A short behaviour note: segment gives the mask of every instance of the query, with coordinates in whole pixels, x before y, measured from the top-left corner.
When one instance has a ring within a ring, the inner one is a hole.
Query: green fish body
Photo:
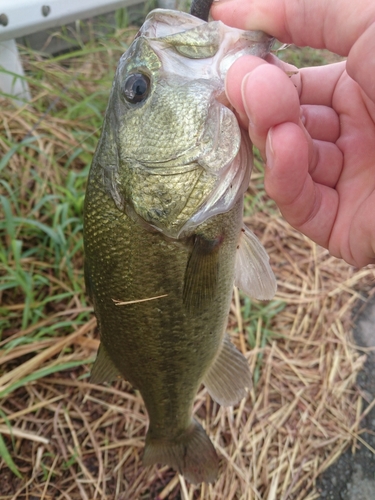
[[[120,374],[142,393],[150,421],[143,460],[146,465],[158,463],[171,465],[193,483],[214,481],[218,471],[218,458],[211,442],[200,424],[192,418],[193,401],[201,383],[205,384],[213,399],[223,405],[232,405],[244,397],[252,379],[246,360],[224,336],[234,283],[251,295],[263,299],[271,298],[275,291],[275,281],[264,250],[254,235],[242,225],[242,201],[250,176],[251,147],[245,135],[241,135],[235,116],[224,103],[224,74],[238,52],[266,55],[271,39],[260,33],[251,34],[230,28],[219,22],[206,23],[187,14],[158,10],[150,13],[132,45],[120,60],[109,101],[101,138],[92,164],[86,194],[84,217],[85,271],[86,286],[93,302],[101,337],[101,344],[92,372],[92,380],[97,383],[111,380]]]

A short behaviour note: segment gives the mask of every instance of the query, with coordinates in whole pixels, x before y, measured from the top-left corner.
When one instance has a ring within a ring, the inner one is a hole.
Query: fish
[[[213,400],[224,406],[236,405],[245,395],[253,382],[247,360],[235,347],[226,333],[226,329],[234,283],[250,296],[263,300],[272,299],[276,290],[276,281],[265,250],[257,238],[243,223],[243,197],[249,183],[252,161],[252,149],[247,134],[241,131],[234,113],[225,95],[225,74],[232,63],[242,54],[252,54],[264,57],[270,50],[272,39],[262,32],[248,32],[226,26],[220,21],[206,21],[190,14],[169,10],[157,9],[150,12],[131,45],[120,59],[114,79],[100,137],[89,174],[84,205],[84,265],[86,288],[93,304],[100,334],[100,343],[90,382],[98,384],[124,378],[140,391],[149,417],[143,460],[145,466],[156,464],[168,465],[184,475],[190,483],[214,482],[218,476],[219,458],[206,432],[192,414],[193,403],[200,386],[204,384]]]

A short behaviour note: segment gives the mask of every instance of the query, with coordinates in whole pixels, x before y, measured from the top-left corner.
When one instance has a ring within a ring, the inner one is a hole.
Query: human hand
[[[331,254],[359,267],[375,262],[375,3],[371,0],[314,0],[223,0],[214,3],[211,11],[215,19],[220,19],[227,24],[244,29],[260,29],[276,37],[282,42],[327,49],[349,58],[345,62],[314,68],[303,68],[290,78],[285,74],[285,65],[271,54],[266,61],[250,56],[245,56],[236,61],[228,71],[226,86],[228,97],[238,114],[241,124],[248,128],[251,139],[266,159],[265,187],[270,197],[274,199],[288,222],[317,243],[329,249]]]

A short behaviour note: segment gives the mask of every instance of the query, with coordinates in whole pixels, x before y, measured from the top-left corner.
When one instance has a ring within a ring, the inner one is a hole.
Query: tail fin
[[[146,443],[143,458],[144,465],[152,465],[156,463],[170,466],[185,476],[186,479],[192,483],[197,484],[203,482],[213,482],[217,479],[219,460],[213,445],[202,427],[197,421],[193,420],[188,429],[179,437],[172,441],[158,440],[150,438],[149,433],[146,437]]]

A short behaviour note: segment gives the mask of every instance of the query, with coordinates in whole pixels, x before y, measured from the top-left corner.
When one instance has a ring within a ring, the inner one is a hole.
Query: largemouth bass
[[[185,13],[156,9],[149,14],[134,41],[119,62],[106,113],[101,136],[89,175],[84,212],[85,269],[86,286],[93,302],[102,340],[90,379],[96,383],[112,380],[120,374],[141,392],[150,420],[143,458],[144,464],[168,464],[194,483],[215,481],[218,471],[218,458],[212,443],[199,423],[192,418],[192,406],[200,384],[204,383],[213,399],[222,405],[233,405],[246,395],[246,388],[251,387],[251,376],[246,359],[231,343],[225,332],[234,283],[251,296],[261,299],[272,299],[276,286],[266,252],[256,238],[243,224],[243,196],[248,186],[251,167],[251,146],[246,134],[242,134],[224,93],[224,77],[229,66],[242,53],[264,56],[269,50],[271,39],[261,32],[246,32],[228,27],[220,22],[207,22]]]

